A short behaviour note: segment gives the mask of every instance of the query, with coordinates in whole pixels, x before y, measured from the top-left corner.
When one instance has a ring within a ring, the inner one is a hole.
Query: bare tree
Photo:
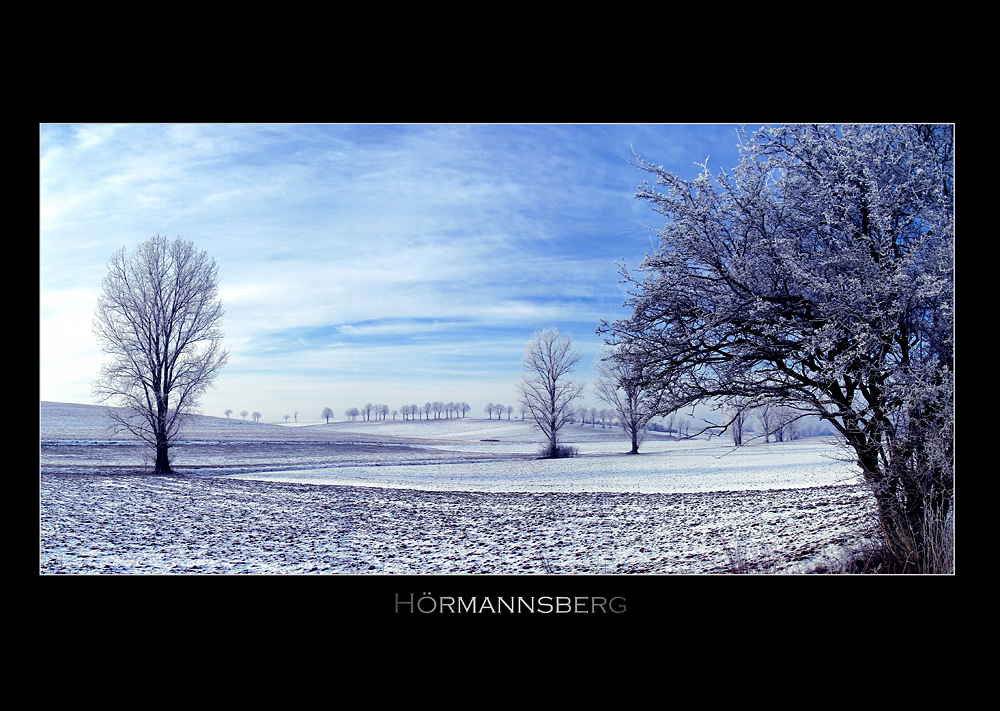
[[[92,388],[97,401],[119,409],[107,409],[113,431],[131,433],[155,449],[155,473],[170,473],[169,449],[177,438],[184,419],[198,410],[197,401],[228,361],[229,353],[223,349],[221,325],[224,312],[218,297],[218,266],[207,254],[179,237],[172,242],[158,235],[139,246],[135,254],[128,258],[124,246],[111,257],[93,322],[93,330],[104,353],[108,355]]]
[[[297,411],[295,411],[293,416],[294,418],[294,420],[297,424]]]
[[[327,407],[321,412],[321,417],[325,418],[328,425],[329,423],[329,419],[335,415],[331,408]]]
[[[560,335],[556,328],[536,332],[527,344],[522,364],[523,372],[518,387],[522,404],[547,440],[546,456],[555,458],[561,454],[558,445],[558,432],[571,419],[573,412],[573,401],[581,396],[584,385],[569,376],[582,356],[572,346],[572,334]]]
[[[244,421],[248,415],[249,414],[247,410],[244,410],[239,413]]]
[[[288,420],[291,416],[287,414],[283,416],[285,417],[284,418],[286,422],[286,425]]]
[[[631,441],[631,454],[638,454],[639,446],[644,438],[646,425],[658,412],[662,398],[662,389],[650,382],[638,360],[623,352],[615,353],[605,353],[595,368],[598,376],[594,384],[597,397],[612,407],[618,416],[624,431]]]
[[[224,413],[228,420],[230,417],[232,413],[233,415],[233,410],[231,409],[226,409]]]
[[[783,406],[776,408],[774,415],[776,420],[774,432],[776,441],[781,442],[786,440],[790,441],[798,438],[799,434],[799,420],[802,416],[789,407]]]
[[[361,411],[356,407],[352,407],[345,412],[345,416],[347,416],[351,421],[355,421],[357,417],[361,415]]]
[[[498,414],[498,420],[502,418],[502,414],[506,411],[506,407],[501,404],[495,405],[495,409]]]
[[[774,408],[773,404],[769,402],[765,402],[756,409],[756,418],[762,429],[765,439],[765,443],[769,443],[769,438],[773,431],[775,425]]]
[[[729,426],[730,431],[735,448],[743,445],[743,438],[746,427],[748,416],[747,405],[745,399],[737,398],[730,402],[727,412],[730,419]]]
[[[490,402],[484,407],[484,412],[488,414],[488,419],[492,419],[492,414],[495,409],[494,403]]]
[[[254,422],[259,422],[262,416],[261,412],[256,411],[252,413],[251,417],[253,418]]]
[[[463,419],[471,409],[468,403],[463,402],[459,405],[459,409],[462,414]]]

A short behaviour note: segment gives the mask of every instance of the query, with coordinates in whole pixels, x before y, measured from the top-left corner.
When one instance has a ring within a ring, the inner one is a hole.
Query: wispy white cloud
[[[707,154],[715,167],[734,164],[736,134],[730,126],[367,126],[145,125],[141,126],[42,126],[40,130],[40,261],[43,397],[79,401],[81,389],[64,384],[90,382],[96,373],[89,319],[110,255],[124,244],[130,251],[153,234],[181,235],[207,251],[219,264],[230,364],[204,401],[217,405],[258,388],[262,398],[284,402],[278,393],[315,393],[318,381],[345,392],[362,385],[375,398],[455,384],[468,401],[516,382],[523,342],[535,331],[550,326],[572,331],[589,354],[601,345],[593,332],[599,318],[620,315],[624,292],[612,262],[624,258],[636,265],[651,245],[644,224],[656,225],[658,217],[631,197],[643,175],[626,163],[631,149],[692,179]]]

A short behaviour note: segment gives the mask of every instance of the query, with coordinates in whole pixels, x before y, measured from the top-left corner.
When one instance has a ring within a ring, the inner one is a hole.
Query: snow
[[[857,475],[847,463],[834,459],[839,450],[824,441],[809,439],[783,443],[751,445],[735,449],[721,441],[648,442],[637,456],[625,454],[629,448],[625,442],[583,442],[579,436],[575,445],[579,453],[577,457],[557,460],[515,458],[503,459],[501,455],[530,454],[539,447],[520,443],[493,445],[426,445],[439,451],[493,453],[499,459],[420,465],[383,463],[378,466],[351,466],[241,474],[243,478],[273,481],[420,489],[430,491],[540,492],[608,492],[671,493],[801,488],[856,483]]]
[[[798,572],[831,566],[845,545],[856,544],[869,520],[872,500],[835,444],[819,438],[735,447],[723,439],[685,441],[652,435],[635,457],[621,433],[588,425],[568,425],[564,440],[579,450],[577,458],[537,460],[540,438],[526,422],[472,419],[318,423],[297,423],[299,427],[202,417],[193,422],[175,453],[178,477],[141,476],[143,448],[124,439],[100,438],[99,409],[42,402],[40,425],[40,569],[44,572],[96,572],[583,573],[699,573],[728,571],[734,550],[745,552],[754,570]]]

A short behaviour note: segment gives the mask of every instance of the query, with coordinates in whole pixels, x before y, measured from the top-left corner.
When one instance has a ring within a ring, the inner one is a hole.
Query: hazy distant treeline
[[[431,419],[432,415],[434,419],[458,417],[464,417],[472,409],[466,402],[447,402],[436,401],[424,403],[423,407],[415,404],[404,405],[398,409],[390,409],[388,405],[375,403],[366,403],[363,408],[352,407],[345,412],[345,416],[352,421],[360,418],[364,420],[379,419],[384,420],[391,416],[393,420],[400,418],[404,420],[413,419]]]

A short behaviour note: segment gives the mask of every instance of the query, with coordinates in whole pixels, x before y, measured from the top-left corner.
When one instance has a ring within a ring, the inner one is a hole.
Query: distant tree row
[[[361,409],[355,408],[351,408],[344,413],[353,421],[360,417],[364,420],[379,419],[385,420],[390,411],[389,406],[382,404],[368,402]]]
[[[672,433],[679,437],[686,436],[690,434],[691,419],[683,416],[678,416],[677,412],[672,412],[663,416],[664,424],[651,423],[647,426],[649,430],[668,433]]]
[[[751,415],[755,418],[765,439],[765,443],[769,443],[772,435],[775,442],[790,441],[802,436],[798,421],[803,417],[803,413],[786,406],[778,406],[766,403],[756,408],[752,408],[746,403],[737,398],[731,402],[731,412],[732,422],[731,429],[734,445],[738,447],[742,446],[744,435],[748,432]]]
[[[390,410],[389,406],[376,403],[368,403],[362,408],[353,407],[345,411],[345,416],[353,422],[359,418],[366,421],[374,419],[386,420],[391,414],[393,420],[400,416],[403,420],[422,419],[436,419],[458,417],[464,417],[471,409],[467,402],[445,402],[436,401],[426,403],[422,406],[414,404],[401,406],[398,410],[394,409]]]
[[[431,419],[432,413],[434,419],[449,419],[453,417],[464,417],[472,409],[466,402],[447,402],[436,401],[425,403],[422,407],[415,404],[402,406],[399,411],[404,420],[411,419]]]
[[[602,423],[602,428],[614,426],[616,417],[615,410],[606,408],[600,410],[595,407],[588,408],[584,406],[579,408],[576,413],[582,424],[590,424],[595,427],[598,420]]]
[[[247,417],[249,414],[255,422],[258,422],[262,416],[260,412],[255,411],[251,414],[246,410],[244,410],[239,413],[244,421]],[[224,412],[228,420],[234,411],[231,409],[226,409]]]
[[[488,418],[492,420],[492,414],[496,412],[499,420],[505,411],[507,414],[507,419],[511,420],[511,413],[515,411],[514,406],[507,406],[490,402],[484,408],[484,412],[488,414]]]

